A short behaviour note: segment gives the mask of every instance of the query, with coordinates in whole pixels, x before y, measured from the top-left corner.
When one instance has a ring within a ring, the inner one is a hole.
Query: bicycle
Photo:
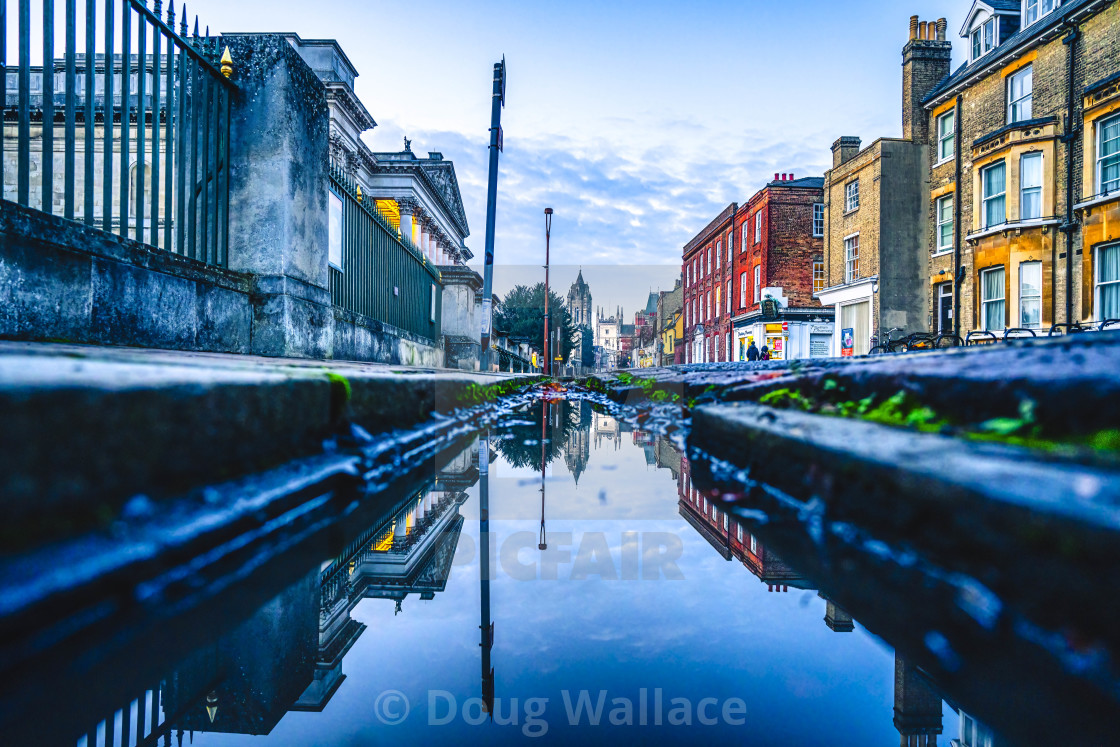
[[[965,342],[957,335],[949,333],[950,334],[939,334],[934,341],[934,347],[939,349],[943,348],[958,347],[965,347]]]
[[[893,335],[897,332],[902,332],[905,330],[896,327],[891,329],[884,334],[886,335],[881,335],[879,341],[869,350],[869,355],[879,355],[889,353],[897,352],[897,347],[905,342],[904,340],[894,340]]]

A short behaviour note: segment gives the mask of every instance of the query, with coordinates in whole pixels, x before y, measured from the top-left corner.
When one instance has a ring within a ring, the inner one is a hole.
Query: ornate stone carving
[[[399,209],[402,214],[408,214],[416,216],[420,210],[418,201],[414,198],[410,196],[402,196],[394,198],[398,205]]]

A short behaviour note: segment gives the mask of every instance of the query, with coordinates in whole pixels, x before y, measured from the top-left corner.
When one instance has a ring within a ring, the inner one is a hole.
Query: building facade
[[[833,334],[833,310],[822,306],[813,296],[815,279],[819,279],[823,265],[823,180],[819,177],[795,179],[793,174],[775,174],[775,179],[754,195],[733,217],[734,233],[738,240],[733,249],[731,292],[727,301],[732,314],[733,335],[731,360],[745,361],[751,341],[760,349],[765,345],[775,360],[823,357],[829,355]]]
[[[993,0],[971,4],[958,34],[968,41],[968,59],[953,74],[943,76],[922,101],[929,165],[927,306],[931,330],[967,336],[971,332],[989,332],[1000,337],[1007,329],[1024,328],[1044,333],[1054,324],[1085,324],[1120,317],[1120,129],[1120,8],[1115,0]],[[911,37],[921,36],[917,21],[912,18]]]
[[[724,361],[729,359],[731,327],[731,309],[730,302],[733,267],[732,253],[734,220],[738,209],[737,203],[731,203],[683,248],[682,278],[684,291],[685,363]]]

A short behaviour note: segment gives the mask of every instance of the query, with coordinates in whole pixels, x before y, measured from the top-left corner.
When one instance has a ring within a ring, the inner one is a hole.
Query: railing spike
[[[154,5],[154,12],[158,19],[162,11],[162,0],[155,0]]]
[[[167,25],[173,32],[175,28],[175,19],[174,0],[170,0],[167,15]]]
[[[196,41],[199,37],[199,19],[197,13],[195,16],[194,25],[193,36]]]
[[[188,15],[186,3],[184,2],[181,9],[180,36],[186,37],[188,31],[187,20]]]

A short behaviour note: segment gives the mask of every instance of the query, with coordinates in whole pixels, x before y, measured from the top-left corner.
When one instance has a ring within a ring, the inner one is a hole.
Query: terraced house
[[[964,17],[959,33],[968,43],[968,60],[936,85],[923,99],[930,158],[928,241],[930,251],[928,299],[931,331],[966,335],[986,330],[1000,336],[1010,327],[1046,331],[1053,325],[1085,323],[1120,317],[1120,9],[1113,0],[975,0]],[[920,35],[916,16],[911,22],[911,39]]]

